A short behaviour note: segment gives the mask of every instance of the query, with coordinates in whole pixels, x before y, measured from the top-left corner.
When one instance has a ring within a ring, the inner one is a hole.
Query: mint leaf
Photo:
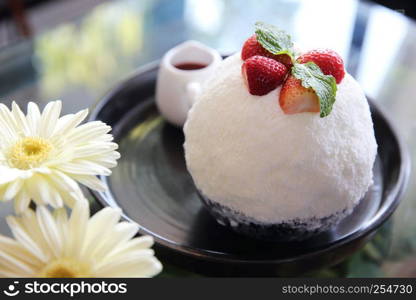
[[[295,63],[291,71],[293,76],[301,80],[303,87],[308,88],[312,88],[318,96],[320,105],[320,117],[322,118],[328,116],[332,110],[334,102],[335,104],[337,87],[335,79],[332,75],[327,75],[323,74],[320,68],[313,62],[309,62],[304,64]]]
[[[264,48],[269,52],[276,55],[285,54],[289,55],[293,61],[294,57],[293,50],[293,44],[290,35],[283,31],[272,25],[266,24],[262,22],[256,22],[255,25],[256,29],[255,31],[257,40],[262,46]]]

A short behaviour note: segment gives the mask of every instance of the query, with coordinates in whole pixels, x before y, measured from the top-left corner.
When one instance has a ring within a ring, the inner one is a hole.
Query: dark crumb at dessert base
[[[283,241],[287,242],[292,241],[299,241],[304,240],[330,229],[334,226],[348,214],[346,210],[335,213],[330,216],[322,218],[314,218],[307,220],[294,219],[290,221],[279,223],[261,223],[241,213],[210,200],[199,193],[199,195],[204,205],[219,224],[229,228],[237,233],[257,239],[267,241]],[[315,226],[311,226],[311,224],[315,224]]]

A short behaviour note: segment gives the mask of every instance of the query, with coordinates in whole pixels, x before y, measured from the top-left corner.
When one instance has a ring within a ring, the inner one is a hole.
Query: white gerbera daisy
[[[0,277],[40,277],[63,278],[94,277],[150,277],[159,273],[163,267],[155,257],[152,248],[153,240],[151,236],[134,237],[138,230],[138,225],[127,222],[119,222],[120,211],[109,207],[103,209],[89,219],[89,204],[84,198],[84,201],[77,201],[70,217],[68,217],[65,208],[58,208],[52,213],[44,206],[37,207],[36,212],[28,208],[20,217],[9,216],[7,221],[15,239],[0,235]]]
[[[56,208],[65,204],[72,206],[75,200],[71,195],[80,193],[78,182],[85,185],[89,188],[102,191],[106,188],[96,175],[111,175],[110,168],[116,166],[116,160],[121,156],[114,150],[118,148],[117,144],[112,142],[113,137],[108,133],[112,128],[99,121],[80,124],[87,116],[89,110],[83,110],[77,113],[60,117],[61,109],[61,101],[55,101],[47,104],[42,114],[35,103],[29,103],[26,117],[17,104],[13,102],[11,112],[4,104],[0,104],[0,200],[8,201],[14,198],[16,211],[22,212],[32,199],[38,204],[49,204]]]

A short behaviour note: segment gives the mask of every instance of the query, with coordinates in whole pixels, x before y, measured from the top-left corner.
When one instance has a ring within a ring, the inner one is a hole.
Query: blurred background
[[[369,95],[374,96],[383,88],[388,89],[382,80],[394,61],[407,56],[395,57],[400,52],[414,50],[411,36],[413,23],[410,18],[416,18],[416,1],[396,1],[380,0],[376,1],[391,9],[370,5],[375,2],[351,0],[332,1],[324,0],[300,1],[296,0],[277,1],[273,0],[263,0],[242,2],[237,0],[6,0],[0,0],[0,96],[14,96],[16,92],[32,96],[39,95],[41,99],[61,98],[76,91],[86,93],[92,99],[108,88],[109,80],[116,81],[140,65],[160,57],[168,49],[186,39],[197,39],[226,53],[231,53],[237,50],[251,31],[254,23],[258,19],[278,25],[291,33],[298,46],[303,48],[326,47],[335,49],[344,57],[348,71],[357,77]],[[35,82],[36,91],[19,88],[31,82]],[[401,75],[401,70],[393,69]],[[75,102],[72,109],[78,108]]]
[[[371,2],[352,0],[331,1],[325,0],[300,1],[294,0],[278,1],[274,0],[242,1],[232,0],[17,0],[0,0],[0,95],[11,95],[26,91],[19,88],[35,80],[38,98],[48,99],[65,97],[66,93],[74,93],[74,85],[78,89],[85,87],[84,93],[94,93],[90,97],[95,97],[108,87],[109,80],[116,81],[143,63],[159,58],[168,49],[186,39],[197,39],[226,53],[231,53],[237,50],[251,31],[254,23],[258,19],[278,25],[291,33],[298,46],[303,48],[326,47],[335,49],[344,57],[348,71],[357,77],[369,95],[374,97],[384,86],[383,78],[396,59],[401,46],[406,51],[412,50],[411,30],[412,18],[416,18],[416,1],[393,1],[383,0],[375,1],[391,8],[373,7]],[[35,91],[27,91],[29,96]]]
[[[42,104],[55,99],[63,99],[65,113],[73,112],[93,105],[111,88],[137,68],[160,57],[170,48],[186,39],[196,39],[227,54],[238,51],[244,41],[253,31],[253,24],[259,20],[274,24],[292,34],[293,39],[300,48],[326,47],[334,49],[343,57],[348,71],[361,83],[366,93],[386,110],[394,121],[409,147],[412,158],[416,162],[416,22],[416,1],[410,1],[308,0],[89,0],[0,0],[0,101],[8,105],[14,100],[24,107],[29,100]],[[416,276],[416,181],[413,175],[405,198],[394,216],[364,249],[342,264],[329,269],[321,270],[311,275],[324,277],[341,276]],[[184,270],[178,270],[165,261],[167,267],[163,276],[190,275]],[[0,217],[11,213],[11,206],[0,204]],[[0,223],[0,232],[5,231],[6,226],[2,217]]]

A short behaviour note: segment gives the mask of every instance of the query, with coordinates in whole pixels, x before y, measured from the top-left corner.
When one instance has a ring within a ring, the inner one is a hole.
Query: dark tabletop
[[[361,84],[368,95],[379,103],[393,121],[408,145],[411,157],[416,157],[416,58],[416,24],[398,12],[381,7],[354,0],[346,1],[297,1],[255,0],[251,1],[229,0],[212,0],[208,1],[186,0],[118,0],[102,4],[73,20],[38,34],[30,41],[23,41],[0,50],[0,101],[9,105],[13,100],[24,106],[29,101],[34,101],[42,105],[51,100],[62,99],[65,113],[74,112],[93,105],[112,87],[138,67],[161,57],[166,50],[187,39],[198,40],[226,54],[237,51],[245,40],[253,31],[253,24],[259,20],[274,24],[292,34],[293,39],[300,48],[325,47],[334,49],[344,57],[347,69]],[[416,276],[416,177],[411,175],[409,187],[400,206],[392,217],[365,248],[340,265],[309,274],[313,276]],[[3,217],[13,211],[10,203],[0,203],[0,232],[9,233]],[[164,261],[165,267],[164,276],[195,276],[185,270],[176,268]]]

